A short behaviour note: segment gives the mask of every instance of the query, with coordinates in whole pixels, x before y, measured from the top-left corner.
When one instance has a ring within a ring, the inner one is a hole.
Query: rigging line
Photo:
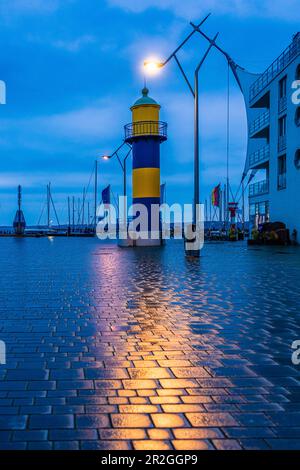
[[[240,182],[240,184],[236,192],[234,199],[235,201],[237,199],[239,192],[242,186],[242,182]]]
[[[85,194],[83,200],[83,201],[80,208],[78,217],[80,222],[83,211],[84,206],[87,196],[88,191],[91,183],[92,177],[94,173],[94,167],[90,175],[87,187],[85,189]]]
[[[54,203],[51,192],[50,194],[50,198],[52,205],[55,215],[58,225],[59,227],[60,225],[56,209]]]
[[[246,192],[246,190],[247,190],[251,180],[247,182],[246,186],[244,186],[244,190],[242,193],[238,201],[238,203],[239,203],[243,196],[243,193],[244,191],[244,196]]]
[[[46,205],[46,201],[43,206],[38,220],[37,225],[39,225],[41,220],[43,216]]]
[[[116,205],[117,211],[119,214],[119,205],[117,200],[112,189],[110,189],[111,192],[113,196],[114,201]]]
[[[88,184],[86,188],[86,190],[87,192],[89,188],[91,183],[92,177],[94,173],[94,165],[92,171],[90,175]]]

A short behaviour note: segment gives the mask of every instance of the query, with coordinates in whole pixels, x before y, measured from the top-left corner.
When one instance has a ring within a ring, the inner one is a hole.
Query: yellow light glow
[[[163,66],[162,62],[159,61],[155,59],[149,59],[145,61],[144,62],[144,70],[148,73],[152,75],[157,73],[162,66]]]

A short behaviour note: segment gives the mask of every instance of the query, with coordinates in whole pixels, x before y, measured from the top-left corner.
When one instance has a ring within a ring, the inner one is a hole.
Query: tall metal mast
[[[96,159],[95,164],[95,179],[94,198],[94,226],[95,232],[96,234],[97,222],[97,209],[98,191],[98,162]]]
[[[49,182],[47,186],[47,225],[49,229],[50,226],[50,187],[51,183]]]

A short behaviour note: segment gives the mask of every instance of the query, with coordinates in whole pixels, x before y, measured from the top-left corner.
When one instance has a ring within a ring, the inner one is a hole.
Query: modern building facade
[[[231,63],[231,66],[242,90],[245,100],[248,123],[248,146],[246,163],[243,178],[250,176],[251,183],[249,187],[249,216],[251,225],[256,226],[264,222],[284,222],[292,234],[295,229],[298,233],[298,242],[300,238],[300,105],[292,98],[295,93],[295,87],[300,86],[296,81],[300,79],[300,33],[296,33],[293,38],[291,43],[275,61],[261,74],[252,74]]]

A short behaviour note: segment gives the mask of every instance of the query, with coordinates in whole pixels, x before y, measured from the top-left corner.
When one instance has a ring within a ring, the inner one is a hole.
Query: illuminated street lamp
[[[218,34],[210,42],[209,46],[194,72],[194,86],[192,86],[177,57],[177,53],[188,41],[194,34],[195,32],[199,32],[199,28],[207,19],[211,15],[209,14],[201,21],[199,25],[193,25],[193,30],[185,39],[164,62],[162,62],[150,59],[144,62],[144,69],[152,73],[163,67],[173,58],[174,58],[194,99],[194,190],[193,213],[193,228],[196,229],[197,219],[198,221],[197,212],[200,202],[199,175],[199,72],[211,49],[215,44]],[[197,257],[201,256],[199,249],[186,253],[190,256],[191,255]]]
[[[127,175],[126,162],[132,150],[132,146],[125,142],[124,142],[110,155],[103,155],[101,158],[106,161],[110,160],[111,159],[115,156],[116,156],[122,170],[123,174],[123,193],[124,197],[126,196],[127,192],[126,187],[127,189]],[[120,158],[118,153],[122,148],[122,147],[126,145],[130,148],[128,152],[123,159],[123,162]]]
[[[159,71],[158,70],[164,66],[164,63],[158,61],[154,59],[151,59],[144,61],[144,65],[143,63],[146,72],[150,74],[154,74]]]

